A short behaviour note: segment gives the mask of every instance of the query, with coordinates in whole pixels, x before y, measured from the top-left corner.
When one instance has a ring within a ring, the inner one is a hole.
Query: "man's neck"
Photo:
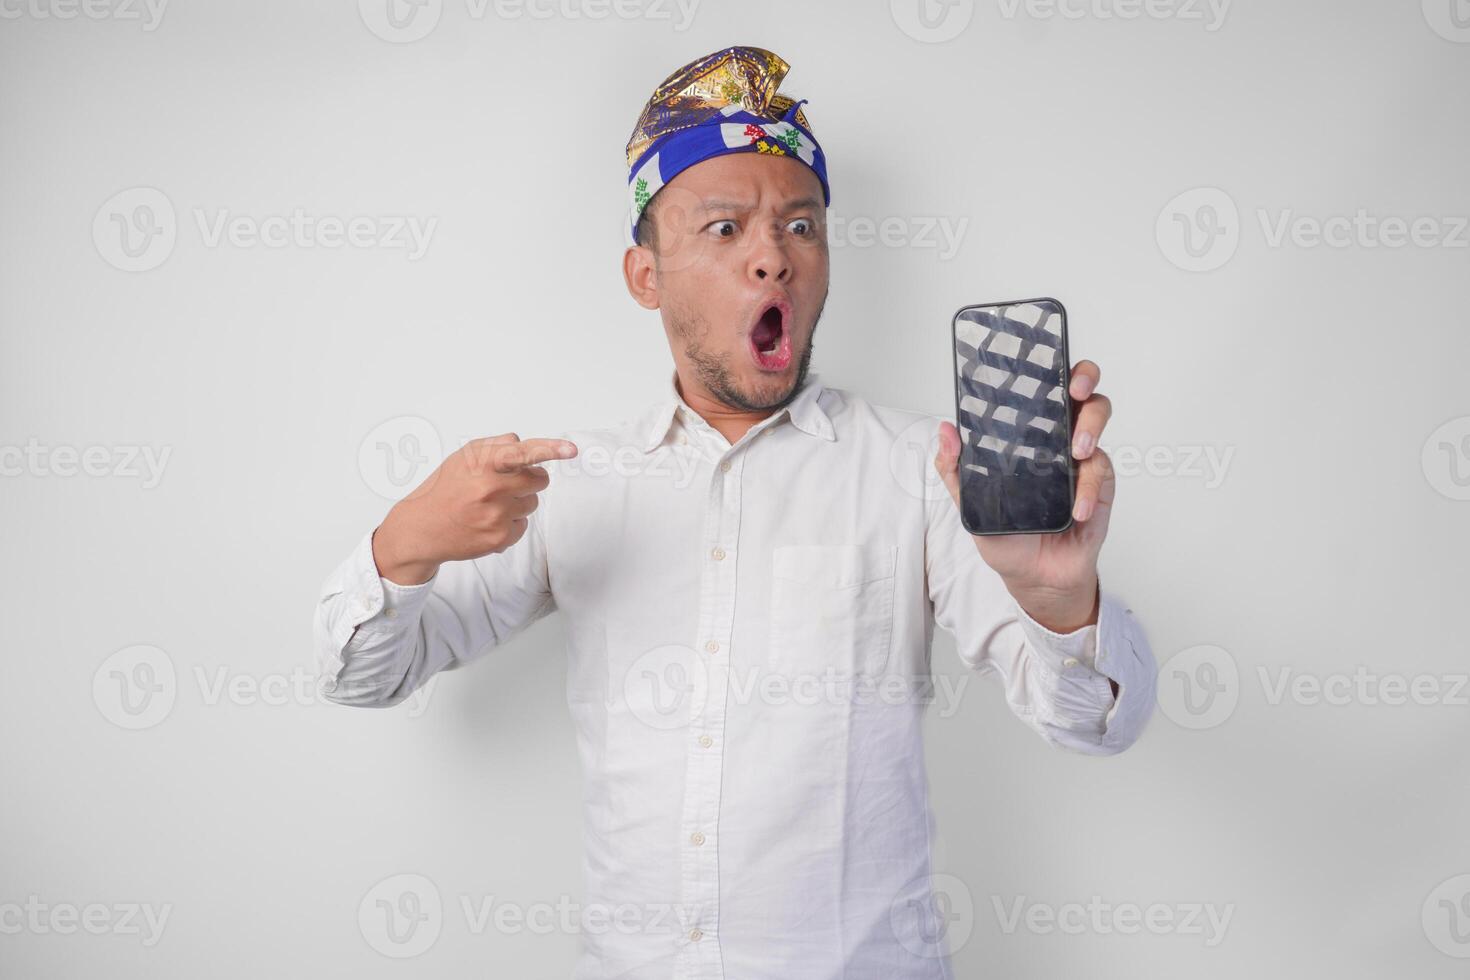
[[[676,377],[676,388],[684,402],[732,445],[745,435],[751,427],[772,414],[775,409],[760,409],[750,410],[731,407],[715,397],[698,384],[686,384],[682,377]]]

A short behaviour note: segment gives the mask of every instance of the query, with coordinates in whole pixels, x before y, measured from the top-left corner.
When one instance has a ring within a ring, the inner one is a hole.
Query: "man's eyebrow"
[[[821,201],[814,197],[808,196],[788,202],[784,205],[783,210],[788,211],[799,210],[803,209],[810,210],[820,210],[823,206]]]
[[[712,198],[703,200],[698,208],[704,213],[720,211],[737,212],[747,212],[753,209],[753,204],[746,202]],[[787,212],[800,209],[817,210],[822,207],[821,201],[813,196],[808,196],[786,202],[782,205],[780,210]]]
[[[752,205],[747,202],[740,202],[723,199],[712,199],[704,199],[700,205],[700,210],[704,212],[727,211],[748,211],[752,209]]]

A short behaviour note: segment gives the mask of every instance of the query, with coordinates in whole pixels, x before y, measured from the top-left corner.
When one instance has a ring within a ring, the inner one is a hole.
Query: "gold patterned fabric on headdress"
[[[744,151],[793,156],[809,166],[819,177],[827,203],[831,203],[824,157],[801,107],[804,102],[777,91],[791,66],[773,52],[750,46],[734,46],[709,54],[677,70],[661,83],[645,106],[626,147],[631,213],[630,230],[635,237],[638,217],[653,195],[680,171],[711,156]]]

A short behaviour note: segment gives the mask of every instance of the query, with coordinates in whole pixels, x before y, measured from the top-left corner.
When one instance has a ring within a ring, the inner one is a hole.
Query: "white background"
[[[9,977],[568,976],[578,937],[566,929],[476,927],[462,906],[576,903],[580,894],[578,771],[563,695],[562,631],[554,616],[467,672],[440,677],[419,706],[372,712],[319,703],[297,675],[311,669],[310,618],[320,582],[388,507],[379,441],[434,459],[470,438],[514,430],[524,437],[627,417],[658,395],[671,363],[659,320],[630,302],[620,281],[626,138],[652,86],[680,64],[727,44],[760,44],[783,56],[831,163],[834,264],[813,369],[876,402],[951,415],[949,317],[962,304],[1054,294],[1070,309],[1073,355],[1097,359],[1116,411],[1103,445],[1128,459],[1101,575],[1140,615],[1161,663],[1161,710],[1138,745],[1114,759],[1053,750],[1007,713],[993,678],[977,678],[951,713],[932,712],[928,762],[941,835],[934,863],[956,898],[957,974],[1001,977],[1463,976],[1470,949],[1467,807],[1464,603],[1470,500],[1470,395],[1466,387],[1470,190],[1470,10],[1463,0],[1201,4],[932,2],[926,29],[908,2],[780,3],[633,3],[599,18],[593,0],[501,8],[434,0],[389,27],[386,2],[171,3],[155,21],[144,6],[0,0],[0,519],[4,710],[0,710],[0,972]],[[435,222],[426,249],[211,239],[220,216],[255,225],[298,210],[312,219]],[[1068,904],[1167,906],[1176,928],[1123,934],[1105,914],[1074,931],[1005,923],[1017,901],[1065,915]],[[375,899],[402,893],[400,874],[443,909],[409,950],[373,932]],[[1338,246],[1312,241],[1306,220],[1352,219],[1368,217]],[[121,918],[127,905],[168,910],[156,943]],[[1230,915],[1224,935],[1178,926],[1192,904]],[[934,662],[958,681],[952,641],[939,635]],[[66,918],[100,902],[95,936]],[[1434,696],[1393,705],[1395,679]],[[1289,687],[1301,675],[1344,698]],[[135,224],[130,258],[113,216]],[[150,480],[142,451],[167,462]]]

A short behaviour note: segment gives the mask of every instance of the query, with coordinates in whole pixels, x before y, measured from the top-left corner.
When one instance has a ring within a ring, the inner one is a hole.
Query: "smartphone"
[[[1072,525],[1076,472],[1070,449],[1075,410],[1068,394],[1070,369],[1065,308],[1055,298],[1036,299],[966,306],[957,311],[952,327],[957,421],[961,444],[959,467],[962,524],[972,534],[1057,533]]]

